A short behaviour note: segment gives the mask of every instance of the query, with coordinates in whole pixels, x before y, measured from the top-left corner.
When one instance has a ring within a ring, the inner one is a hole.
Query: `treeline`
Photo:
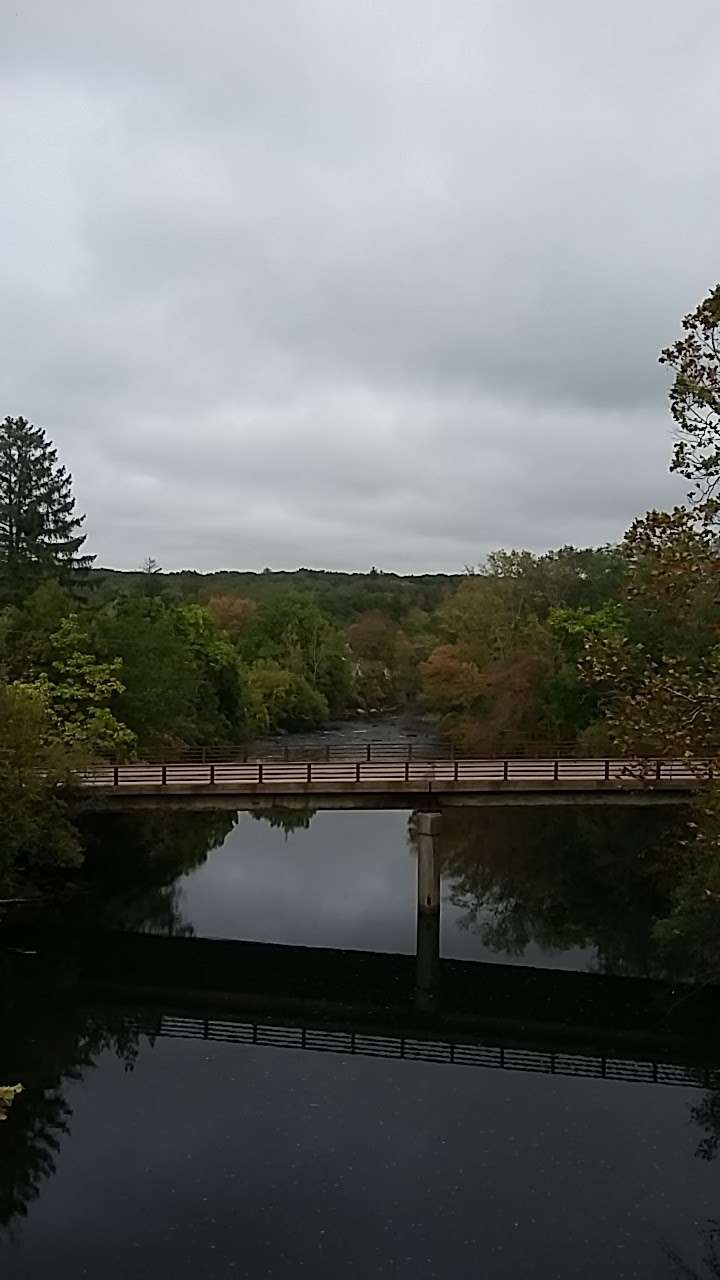
[[[149,556],[143,566],[134,572],[92,567],[87,578],[98,598],[111,599],[146,588],[145,580],[149,574],[154,575],[165,596],[178,602],[187,601],[206,603],[213,597],[242,597],[259,604],[289,592],[309,596],[320,609],[341,626],[346,626],[363,613],[379,611],[398,623],[415,611],[431,613],[460,581],[463,574],[431,574],[401,575],[373,567],[365,573],[302,568],[294,571],[272,570],[268,568],[260,572],[227,570],[208,573],[187,570],[166,572]]]

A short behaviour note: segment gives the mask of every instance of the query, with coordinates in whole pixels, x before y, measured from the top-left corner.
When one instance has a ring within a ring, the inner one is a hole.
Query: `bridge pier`
[[[413,823],[417,856],[417,923],[415,1004],[419,1011],[430,1011],[436,1007],[438,997],[440,958],[440,873],[437,846],[437,839],[442,827],[442,814],[436,812],[424,813],[414,813]]]

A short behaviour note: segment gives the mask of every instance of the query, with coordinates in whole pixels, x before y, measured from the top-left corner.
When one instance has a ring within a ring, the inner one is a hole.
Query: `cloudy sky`
[[[717,137],[720,10],[717,0],[543,0],[69,0],[0,0],[0,352],[0,412],[27,416],[47,429],[73,472],[79,507],[88,513],[89,548],[107,565],[135,567],[150,553],[166,567],[460,569],[496,546],[584,545],[616,539],[636,512],[680,499],[684,485],[666,474],[672,431],[658,349],[677,335],[680,318],[717,282],[720,173]]]

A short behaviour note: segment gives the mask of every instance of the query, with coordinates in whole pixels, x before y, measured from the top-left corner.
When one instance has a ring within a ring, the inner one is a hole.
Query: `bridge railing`
[[[202,746],[168,747],[154,752],[143,752],[138,763],[151,764],[176,763],[197,764],[234,762],[314,762],[318,763],[444,761],[485,758],[577,758],[582,754],[573,742],[536,742],[529,740],[513,743],[512,749],[501,749],[492,756],[488,753],[456,748],[446,743],[368,741],[364,743],[331,743],[306,746],[278,741],[260,741],[248,744],[214,744]],[[101,762],[107,764],[126,763],[107,755]]]
[[[278,788],[296,786],[345,787],[394,784],[397,788],[430,785],[544,784],[607,784],[640,783],[652,786],[665,783],[689,784],[714,777],[714,762],[710,760],[661,759],[631,760],[620,758],[557,759],[526,760],[521,758],[432,760],[362,760],[338,761],[230,760],[201,763],[186,762],[138,763],[126,765],[101,764],[87,770],[79,776],[84,785],[119,788],[123,786],[179,787],[184,786],[202,787],[227,786]]]

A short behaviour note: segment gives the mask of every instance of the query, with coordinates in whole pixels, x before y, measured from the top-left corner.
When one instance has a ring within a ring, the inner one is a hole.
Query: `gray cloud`
[[[203,7],[164,0],[105,5],[30,0],[4,11],[0,64],[1,255],[0,408],[45,425],[72,469],[93,547],[103,563],[133,567],[150,551],[166,566],[458,568],[498,545],[544,546],[615,540],[638,511],[680,499],[684,486],[666,474],[671,437],[658,351],[718,275],[715,218],[720,179],[714,157],[720,11],[712,0],[689,0],[682,14],[667,0],[612,1],[592,11],[569,0],[526,0],[398,0],[392,5],[207,0]]]

